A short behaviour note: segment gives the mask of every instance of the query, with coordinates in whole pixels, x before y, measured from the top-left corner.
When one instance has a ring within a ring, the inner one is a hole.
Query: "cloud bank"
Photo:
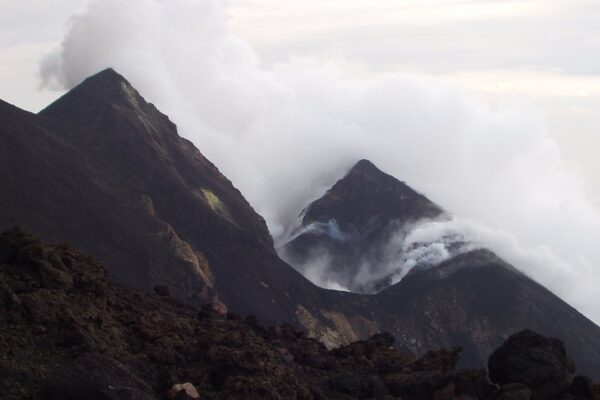
[[[490,247],[599,323],[600,305],[596,300],[596,288],[600,280],[600,213],[590,203],[582,181],[564,170],[557,144],[547,136],[543,123],[529,109],[509,108],[493,111],[453,86],[427,77],[395,74],[377,78],[353,79],[354,69],[322,61],[295,60],[266,69],[249,46],[228,31],[225,5],[216,0],[102,0],[91,3],[87,10],[71,19],[62,44],[40,64],[43,84],[51,88],[69,88],[109,65],[127,77],[135,87],[179,125],[180,133],[194,142],[234,183],[267,220],[274,237],[281,237],[295,220],[298,212],[362,157],[370,159],[387,172],[406,181],[452,213],[470,222],[455,223],[455,228],[481,236]]]

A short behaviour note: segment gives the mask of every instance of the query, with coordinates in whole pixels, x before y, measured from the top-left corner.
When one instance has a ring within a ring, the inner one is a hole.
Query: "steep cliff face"
[[[0,198],[0,227],[5,228],[19,224],[53,240],[65,240],[76,244],[106,264],[114,280],[137,288],[150,289],[156,285],[165,285],[181,300],[194,304],[210,302],[247,314],[256,314],[266,321],[294,320],[299,306],[303,304],[308,308],[322,300],[318,289],[278,258],[264,220],[253,210],[240,193],[191,143],[178,135],[174,124],[144,99],[122,76],[109,69],[89,78],[37,115],[30,114],[4,103],[0,105],[2,122],[0,130],[3,194]]]
[[[201,252],[195,253],[171,226],[157,217],[152,198],[143,192],[134,190],[118,182],[96,165],[84,151],[42,118],[2,103],[0,109],[3,123],[0,127],[2,162],[0,176],[5,189],[0,197],[0,225],[4,228],[17,224],[26,226],[53,239],[73,241],[112,265],[111,273],[117,279],[134,287],[142,288],[163,282],[192,300],[217,301],[211,288],[215,284],[207,261]]]
[[[89,78],[36,116],[0,101],[0,179],[3,189],[0,198],[0,229],[19,225],[52,240],[74,243],[106,265],[110,279],[134,288],[151,290],[158,285],[164,286],[179,300],[196,305],[208,303],[246,315],[255,315],[267,323],[290,322],[305,329],[331,347],[370,336],[378,331],[377,324],[370,320],[363,301],[357,295],[323,290],[315,286],[278,257],[264,220],[252,208],[237,189],[188,141],[180,137],[173,123],[148,102],[118,73],[109,69]]]

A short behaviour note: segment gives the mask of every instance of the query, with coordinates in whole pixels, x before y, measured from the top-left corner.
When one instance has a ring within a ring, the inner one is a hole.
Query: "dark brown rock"
[[[457,371],[452,377],[451,380],[455,385],[456,391],[459,395],[465,394],[466,395],[472,395],[478,398],[484,399],[490,396],[497,388],[489,382],[487,378],[487,371],[480,369],[465,369]]]
[[[21,302],[20,298],[14,293],[12,289],[8,286],[4,280],[0,279],[0,300],[3,305],[8,309],[14,308],[20,306]]]
[[[490,400],[529,400],[531,397],[531,390],[526,386],[522,384],[518,383],[511,383],[504,385],[500,388],[491,396]]]
[[[12,292],[18,287],[30,287],[29,291],[18,296],[22,299],[21,319],[15,320],[0,312],[0,394],[8,400],[31,398],[35,395],[40,399],[142,399],[162,398],[176,383],[187,382],[194,386],[203,399],[351,399],[366,398],[387,399],[393,396],[408,400],[487,398],[491,390],[482,371],[452,369],[459,351],[447,350],[431,352],[419,359],[410,354],[405,354],[392,347],[393,338],[385,333],[330,351],[317,340],[309,338],[289,324],[266,328],[254,317],[243,322],[207,305],[198,310],[167,298],[133,290],[105,281],[103,266],[66,245],[49,245],[26,233],[8,232],[0,237],[11,236],[20,255],[8,263],[0,263],[0,278]],[[72,281],[71,287],[50,289],[29,284],[44,278],[31,267],[31,256],[39,261],[68,260],[61,269]],[[572,392],[581,393],[588,383],[577,380]],[[174,398],[194,397],[180,389]]]
[[[590,378],[586,376],[579,375],[574,377],[568,391],[574,398],[578,400],[591,399],[595,400],[600,399],[600,387],[596,384]]]
[[[417,363],[418,367],[424,370],[435,370],[444,372],[455,369],[457,363],[459,359],[462,349],[458,349],[433,351],[428,351]]]
[[[199,399],[200,396],[196,388],[191,383],[187,382],[188,383],[177,384],[173,385],[167,393],[167,397],[171,400],[182,400]]]
[[[558,339],[548,338],[531,331],[525,330],[513,335],[490,356],[488,366],[491,381],[499,384],[520,383],[525,385],[531,389],[533,399],[549,399],[556,398],[568,389],[573,379],[574,364],[567,356],[564,344]]]
[[[163,285],[158,285],[154,287],[154,289],[155,293],[163,297],[169,297],[171,296],[168,287],[167,287]]]
[[[145,383],[130,369],[115,360],[96,354],[90,353],[83,355],[74,361],[61,367],[49,376],[41,388],[38,396],[39,400],[77,400],[81,399],[96,400],[149,400],[155,398],[152,389]]]
[[[331,378],[329,382],[330,390],[346,394],[360,399],[373,398],[373,383],[370,376],[358,375],[347,373],[342,373]]]

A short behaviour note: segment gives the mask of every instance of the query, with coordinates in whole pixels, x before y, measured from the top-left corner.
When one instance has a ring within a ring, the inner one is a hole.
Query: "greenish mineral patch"
[[[214,212],[220,215],[224,218],[230,222],[234,223],[233,219],[227,207],[215,193],[210,190],[205,188],[201,188],[200,191],[204,200]]]

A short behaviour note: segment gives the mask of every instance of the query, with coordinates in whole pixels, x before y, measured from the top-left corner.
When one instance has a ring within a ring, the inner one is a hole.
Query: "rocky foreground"
[[[433,351],[419,359],[393,348],[393,337],[383,333],[332,351],[287,324],[267,327],[260,325],[255,318],[227,314],[208,306],[199,310],[179,303],[171,298],[166,288],[158,286],[153,294],[133,290],[105,281],[105,269],[91,258],[64,244],[48,244],[17,228],[0,235],[0,399],[237,399],[459,399],[600,399],[600,388],[584,376],[574,376],[575,367],[567,356],[562,342],[527,331],[515,334],[489,358],[489,374],[484,370],[454,370],[460,349]]]

